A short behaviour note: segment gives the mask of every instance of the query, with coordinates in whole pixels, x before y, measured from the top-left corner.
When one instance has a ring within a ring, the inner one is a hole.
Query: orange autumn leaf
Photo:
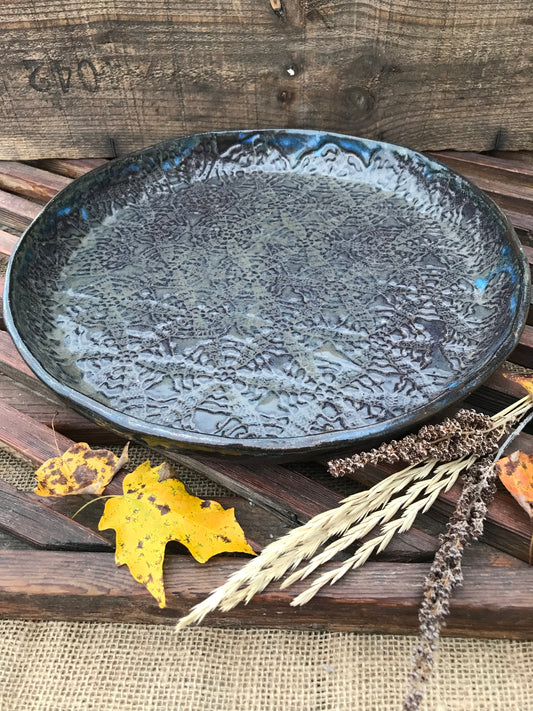
[[[187,493],[183,483],[173,477],[174,473],[166,463],[154,468],[146,461],[125,477],[123,484],[124,495],[107,500],[98,530],[113,528],[116,532],[116,546],[115,561],[118,566],[126,564],[134,578],[145,586],[163,608],[166,604],[163,580],[163,563],[166,544],[172,540],[178,541],[187,547],[196,560],[202,563],[217,554],[225,552],[243,552],[255,555],[235,518],[233,509],[226,510],[217,502],[200,499]]]
[[[522,386],[529,394],[533,394],[533,375],[526,376],[526,375],[515,373],[505,373],[504,375],[506,378],[515,382]]]
[[[502,458],[497,462],[496,467],[499,472],[499,477],[503,484],[506,488],[528,514],[531,517],[533,517],[533,454],[526,454],[519,450],[514,452],[508,457]]]
[[[71,495],[78,494],[93,494],[100,495],[116,473],[128,462],[128,443],[124,448],[120,458],[108,450],[91,450],[87,443],[76,443],[61,455],[50,459],[43,463],[36,471],[37,480],[38,484],[34,491],[42,497]]]

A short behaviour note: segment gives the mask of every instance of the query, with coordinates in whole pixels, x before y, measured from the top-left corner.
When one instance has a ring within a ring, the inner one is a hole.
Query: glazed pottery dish
[[[5,320],[20,352],[38,377],[79,411],[121,433],[151,444],[181,451],[192,448],[217,453],[286,456],[365,445],[391,438],[433,415],[474,389],[498,367],[516,344],[525,321],[529,295],[529,269],[515,234],[503,213],[472,184],[437,161],[399,146],[329,133],[295,130],[208,133],[172,140],[110,162],[74,181],[47,205],[21,238],[7,270]]]

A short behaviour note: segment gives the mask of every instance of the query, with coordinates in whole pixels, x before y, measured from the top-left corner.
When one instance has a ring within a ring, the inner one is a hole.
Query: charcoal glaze
[[[77,180],[51,201],[23,236],[10,263],[6,288],[6,323],[20,350],[37,375],[79,410],[119,431],[167,448],[194,448],[223,453],[287,455],[351,446],[389,437],[439,411],[488,377],[516,344],[525,321],[529,289],[527,264],[512,228],[497,207],[470,183],[434,160],[398,146],[319,132],[274,130],[204,134],[170,141],[114,161]]]

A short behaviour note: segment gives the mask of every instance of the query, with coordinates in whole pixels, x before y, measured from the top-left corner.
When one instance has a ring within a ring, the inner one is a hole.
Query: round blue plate
[[[517,342],[526,317],[529,295],[529,269],[515,234],[502,212],[473,185],[438,162],[405,148],[351,137],[310,131],[270,130],[203,134],[169,141],[114,161],[78,179],[54,198],[25,232],[11,260],[6,281],[5,319],[15,343],[36,375],[80,411],[118,431],[156,445],[179,449],[194,448],[223,453],[288,455],[359,446],[390,437],[433,415],[477,386],[496,369]]]

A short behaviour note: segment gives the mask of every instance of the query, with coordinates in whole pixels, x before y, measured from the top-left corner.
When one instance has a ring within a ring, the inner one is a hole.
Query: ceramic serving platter
[[[473,185],[440,163],[405,148],[341,135],[309,131],[270,130],[210,133],[173,140],[111,162],[73,182],[46,206],[22,237],[11,260],[6,281],[6,323],[20,351],[37,376],[79,410],[118,431],[154,445],[235,454],[301,455],[319,450],[358,447],[398,434],[464,396],[493,372],[518,341],[528,308],[529,270],[515,233],[501,211]]]

